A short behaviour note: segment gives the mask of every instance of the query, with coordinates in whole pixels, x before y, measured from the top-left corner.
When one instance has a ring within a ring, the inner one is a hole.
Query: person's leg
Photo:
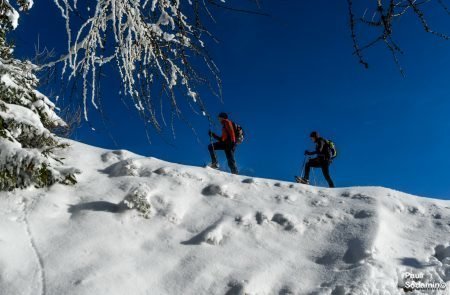
[[[320,167],[320,159],[316,158],[311,158],[313,159],[309,159],[305,166],[305,173],[303,179],[308,180],[309,180],[310,174],[310,172],[311,168],[315,168]]]
[[[329,161],[325,161],[324,159],[322,166],[322,171],[325,178],[328,183],[328,184],[330,188],[334,188],[335,187],[333,181],[330,176],[329,171],[330,164]]]
[[[224,148],[224,144],[221,142],[216,142],[208,145],[208,149],[210,153],[211,159],[212,164],[218,164],[217,156],[215,152],[217,150],[223,150]]]
[[[235,147],[227,147],[225,150],[225,152],[228,162],[229,167],[232,174],[238,174],[238,171],[234,155],[235,149]]]

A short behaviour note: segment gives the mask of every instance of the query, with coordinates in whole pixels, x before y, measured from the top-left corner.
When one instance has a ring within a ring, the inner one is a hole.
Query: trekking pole
[[[307,159],[309,160],[309,158],[306,154],[304,157],[304,161],[303,162],[301,171],[300,176],[302,179],[304,176],[305,170]]]
[[[212,135],[208,136],[210,137],[210,143],[212,147],[214,153],[215,151],[213,141],[213,136]]]
[[[211,132],[209,135],[210,139],[210,143],[214,154],[216,154],[215,152],[215,148],[213,142],[213,137]],[[209,122],[209,131],[212,132],[212,124],[210,119]]]

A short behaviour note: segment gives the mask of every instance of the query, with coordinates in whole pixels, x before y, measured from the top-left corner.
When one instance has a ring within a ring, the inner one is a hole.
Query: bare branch
[[[425,11],[426,7],[436,3],[450,16],[450,11],[442,0],[425,0],[421,1],[411,0],[385,0],[387,1],[376,0],[376,7],[370,20],[365,18],[369,11],[368,7],[365,9],[360,19],[356,19],[353,7],[353,0],[347,0],[349,10],[350,28],[354,49],[354,53],[362,64],[367,68],[368,66],[367,62],[364,60],[362,52],[380,42],[391,52],[394,61],[403,75],[404,73],[399,60],[398,55],[403,53],[401,49],[394,40],[394,31],[395,21],[409,13],[414,17],[419,20],[425,32],[432,34],[444,40],[450,40],[450,37],[446,34],[433,30],[428,23]],[[360,45],[361,42],[356,33],[356,28],[358,24],[367,27],[363,34],[368,35],[370,30],[378,30],[377,36],[370,41],[363,45]]]

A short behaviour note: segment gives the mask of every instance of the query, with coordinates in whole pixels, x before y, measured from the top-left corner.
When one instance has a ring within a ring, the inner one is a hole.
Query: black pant
[[[209,145],[208,147],[209,153],[210,151],[211,159],[213,164],[217,164],[218,162],[217,157],[215,153],[216,150],[224,150],[228,161],[228,165],[230,169],[232,174],[238,174],[238,170],[237,168],[235,159],[234,154],[236,148],[236,144],[232,143],[228,143],[219,141]]]
[[[334,184],[330,176],[329,171],[330,161],[323,158],[318,157],[316,158],[311,159],[306,163],[305,170],[305,174],[304,179],[309,180],[310,169],[313,168],[321,168],[324,176],[329,185],[329,187],[334,187]]]

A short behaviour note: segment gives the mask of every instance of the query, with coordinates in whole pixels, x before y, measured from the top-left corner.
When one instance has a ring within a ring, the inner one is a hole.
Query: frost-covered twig
[[[179,117],[181,113],[178,96],[183,95],[189,98],[188,104],[194,104],[200,112],[206,115],[205,107],[199,95],[198,86],[207,84],[219,97],[221,83],[218,70],[207,51],[203,37],[209,35],[200,20],[200,15],[206,9],[202,0],[96,0],[94,9],[89,9],[79,0],[54,0],[66,22],[66,29],[68,37],[68,53],[57,61],[64,63],[63,72],[70,80],[81,76],[83,83],[83,119],[88,120],[88,105],[99,108],[97,93],[98,77],[97,72],[107,65],[115,66],[122,80],[123,94],[132,99],[134,106],[143,117],[158,130],[161,128],[156,109],[159,91],[155,90],[162,87],[168,98],[171,112]],[[55,62],[44,65],[53,66]]]

